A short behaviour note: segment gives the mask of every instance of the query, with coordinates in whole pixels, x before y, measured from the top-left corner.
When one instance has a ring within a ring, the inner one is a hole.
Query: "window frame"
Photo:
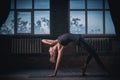
[[[85,0],[85,9],[70,9],[70,1],[72,0],[69,0],[69,15],[70,15],[71,11],[85,11],[85,26],[86,24],[85,30],[85,34],[81,34],[81,35],[90,36],[116,36],[116,31],[114,35],[114,33],[112,34],[106,34],[105,29],[106,25],[105,27],[105,13],[106,11],[110,11],[110,8],[106,7],[106,0],[102,0],[102,7],[104,8],[100,9],[90,9],[86,8],[88,7],[87,1],[88,3],[88,0]],[[101,34],[88,34],[88,29],[87,31],[88,27],[88,11],[102,11],[103,13],[103,33]],[[70,27],[69,28],[69,33],[72,33],[70,31]],[[69,23],[70,23],[70,19],[69,18]],[[72,26],[70,24],[69,24],[69,26]],[[69,16],[69,17],[70,17],[70,16]]]
[[[39,8],[36,9],[34,8],[35,0],[32,0],[32,8],[30,9],[17,9],[16,5],[17,7],[17,2],[16,4],[17,0],[13,0],[14,2],[13,1],[13,6],[11,6],[15,8],[9,8],[11,9],[9,10],[14,12],[14,22],[15,20],[14,25],[14,34],[6,34],[9,35],[41,35],[39,36],[45,35],[43,36],[47,35],[51,35],[51,27],[50,30],[49,28],[50,32],[49,34],[35,34],[34,31],[34,12],[37,11],[49,11],[49,20],[50,18],[50,0],[49,1],[49,9],[37,9]],[[17,12],[31,12],[31,33],[17,33]]]

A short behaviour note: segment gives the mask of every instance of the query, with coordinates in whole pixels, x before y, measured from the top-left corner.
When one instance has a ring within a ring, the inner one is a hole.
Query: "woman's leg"
[[[91,45],[83,39],[79,40],[81,41],[81,46],[82,44],[89,53],[90,53],[88,57],[87,58],[86,63],[86,67],[84,68],[87,68],[87,66],[91,60],[92,58],[93,57],[99,66],[105,71],[109,72],[104,65],[95,51],[92,45]],[[86,69],[85,70],[86,72]]]

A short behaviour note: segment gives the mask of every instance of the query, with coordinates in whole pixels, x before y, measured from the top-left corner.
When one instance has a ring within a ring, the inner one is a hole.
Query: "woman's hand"
[[[48,77],[56,77],[56,74],[53,73],[53,74],[48,75]]]

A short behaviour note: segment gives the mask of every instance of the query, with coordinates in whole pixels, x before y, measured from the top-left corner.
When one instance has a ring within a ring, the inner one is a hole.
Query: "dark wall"
[[[120,71],[120,53],[119,55],[120,51],[120,10],[119,12],[120,3],[119,5],[120,2],[111,0],[108,0],[110,8],[111,15],[115,28],[116,34],[118,38],[115,42],[114,40],[114,44],[113,42],[114,46],[112,46],[116,52],[117,49],[119,53],[118,54],[116,53],[112,53],[114,54],[113,59],[113,64],[112,68],[113,66],[112,71],[113,69],[112,73],[115,75],[120,75],[119,73]]]
[[[120,11],[118,10],[119,6],[120,8],[119,1],[108,0],[110,8],[111,15],[115,28],[116,33],[119,38],[120,38]]]
[[[5,21],[8,16],[10,7],[10,4],[11,0],[2,0],[4,1],[1,0],[0,3],[0,28],[1,26]]]
[[[69,1],[67,0],[51,0],[50,10],[51,8],[50,12],[51,11],[50,17],[51,15],[51,34],[54,35],[59,35],[64,33],[68,33],[69,31],[68,32],[69,28],[68,30],[69,26],[69,14],[68,16],[69,12]]]
[[[44,68],[42,67],[46,68],[53,67],[53,65],[49,63],[49,55],[32,54],[25,54],[21,55],[17,54],[11,54],[11,44],[13,36],[3,36],[5,37],[0,36],[0,55],[1,53],[0,60],[0,70],[9,70],[17,68],[19,69],[22,68]],[[45,38],[56,37],[61,34],[69,32],[69,0],[51,0],[50,3],[51,3],[50,8],[51,13],[50,14],[51,18],[50,16],[51,35],[49,36],[27,36],[30,37],[43,37]],[[106,64],[109,59],[110,58],[110,64],[113,64],[113,62],[117,62],[113,65],[113,70],[115,73],[118,69],[119,72],[119,63],[117,63],[120,59],[120,54],[116,55],[113,56],[109,55],[106,57],[103,56],[103,60],[106,60],[103,62],[106,62]],[[119,49],[117,49],[118,51],[120,48],[117,44],[119,43],[118,39],[117,41],[113,42],[113,46],[112,46],[115,52],[117,47]],[[75,58],[72,58],[70,62],[74,63],[74,62]],[[68,60],[66,63],[69,63],[67,64],[71,65]],[[80,57],[77,57],[77,58],[79,62]],[[66,61],[66,57],[64,57],[64,61]],[[67,58],[71,58],[69,55]],[[22,37],[24,36],[19,36],[19,38]],[[76,63],[74,64],[78,65],[78,63]],[[112,66],[107,65],[107,66],[112,67]],[[4,9],[3,7],[2,9]],[[109,58],[107,58],[108,56]]]

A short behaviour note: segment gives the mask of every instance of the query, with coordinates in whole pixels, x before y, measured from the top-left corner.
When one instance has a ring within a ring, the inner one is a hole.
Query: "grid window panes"
[[[109,4],[108,5],[108,0],[70,0],[70,33],[77,34],[105,34],[103,35],[108,34],[115,34],[115,30],[114,27],[110,13]]]
[[[103,15],[102,11],[88,11],[88,20],[87,18],[88,22],[87,20],[88,24],[88,29],[87,27],[88,31],[87,29],[89,35],[90,34],[103,34]]]
[[[22,34],[37,35],[37,34],[39,35],[43,34],[42,35],[46,34],[45,35],[47,34],[48,36],[50,33],[50,0],[11,0],[11,4],[10,11],[9,15],[6,21],[2,26],[1,28],[0,26],[0,34],[14,34],[12,35],[16,34],[19,35],[17,34]]]
[[[102,9],[103,7],[103,5],[102,0],[87,0],[87,8],[90,9]]]
[[[31,9],[32,7],[32,0],[17,0],[16,3],[16,8],[19,9]]]
[[[71,13],[70,18],[70,24],[71,28],[70,26],[70,32],[76,34],[85,34],[85,11],[71,11],[70,15]]]
[[[50,34],[50,13],[49,9],[50,7],[49,2],[51,1],[47,0],[35,0],[34,3],[34,9],[35,7],[34,14],[34,34]]]
[[[31,33],[31,13],[29,12],[18,12],[17,15],[17,33]]]
[[[49,0],[35,0],[34,3],[35,1],[34,6],[34,8],[37,9],[49,9],[50,4],[49,6]]]
[[[50,26],[49,15],[49,11],[35,11],[34,14],[35,14],[34,21],[34,33],[37,34],[50,34]]]
[[[71,0],[70,3],[70,9],[85,9],[85,0]]]

